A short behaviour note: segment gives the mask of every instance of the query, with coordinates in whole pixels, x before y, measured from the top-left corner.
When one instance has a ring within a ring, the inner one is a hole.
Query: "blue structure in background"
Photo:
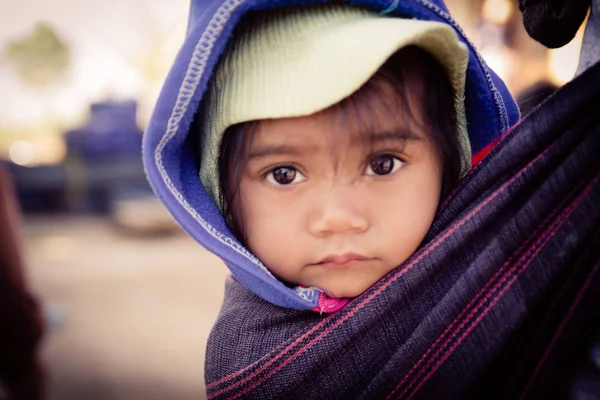
[[[83,125],[64,134],[64,138],[67,148],[67,155],[59,165],[49,166],[24,167],[10,164],[18,194],[24,211],[71,211],[109,213],[117,199],[152,193],[146,180],[141,159],[142,131],[136,123],[137,101],[108,101],[91,104],[89,118]]]
[[[140,158],[142,132],[136,123],[137,101],[123,101],[121,102],[105,102],[92,104],[90,116],[87,122],[83,126],[67,132],[64,136],[69,155],[79,155],[89,162],[95,162],[127,158]]]

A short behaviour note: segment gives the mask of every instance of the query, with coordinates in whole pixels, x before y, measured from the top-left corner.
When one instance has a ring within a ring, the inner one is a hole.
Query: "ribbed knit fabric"
[[[230,42],[227,50],[212,79],[206,100],[202,128],[202,149],[200,177],[204,186],[219,206],[218,160],[219,148],[224,132],[228,127],[238,123],[262,119],[304,116],[326,109],[349,96],[369,80],[392,54],[405,46],[415,45],[428,52],[447,69],[451,83],[454,87],[459,136],[464,155],[463,173],[470,168],[470,147],[466,126],[464,103],[464,92],[468,52],[450,26],[436,22],[386,17],[364,10],[344,5],[320,5],[271,10],[257,13]]]

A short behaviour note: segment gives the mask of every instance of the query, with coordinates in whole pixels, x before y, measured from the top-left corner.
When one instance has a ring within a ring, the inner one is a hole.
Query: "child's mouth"
[[[364,256],[359,254],[353,253],[346,253],[342,254],[335,254],[329,255],[324,258],[314,265],[325,266],[338,267],[345,266],[353,262],[366,261],[372,260],[372,258]]]

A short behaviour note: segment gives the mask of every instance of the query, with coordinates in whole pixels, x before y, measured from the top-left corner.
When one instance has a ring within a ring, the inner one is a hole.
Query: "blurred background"
[[[182,232],[154,196],[145,179],[140,156],[141,139],[162,83],[184,37],[189,0],[107,0],[100,2],[69,0],[0,0],[0,163],[8,172],[21,215],[18,221],[25,256],[24,269],[27,285],[41,305],[46,330],[39,355],[47,377],[47,391],[49,399],[195,399],[204,397],[203,364],[206,339],[221,303],[226,267]],[[452,12],[491,67],[506,81],[525,114],[562,84],[571,79],[576,69],[582,32],[568,45],[551,52],[526,36],[515,0],[446,0]]]

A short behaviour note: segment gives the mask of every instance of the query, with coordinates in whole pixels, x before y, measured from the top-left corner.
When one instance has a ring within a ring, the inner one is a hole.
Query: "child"
[[[205,30],[188,68],[164,135],[146,135],[146,166],[155,189],[181,223],[210,250],[223,258],[239,281],[261,297],[279,306],[331,312],[344,306],[347,298],[356,297],[410,257],[426,236],[441,201],[470,167],[471,146],[467,132],[464,95],[469,53],[452,28],[444,23],[387,17],[366,8],[337,4],[291,6],[249,13],[236,28],[220,59],[202,59],[202,50],[218,42],[210,36],[222,29],[218,19]],[[191,161],[194,143],[198,143],[196,169]],[[204,98],[189,89],[207,86]],[[212,64],[216,68],[210,79],[202,72]],[[159,103],[152,122],[161,124]],[[191,173],[194,169],[200,176],[201,187]],[[508,125],[506,108],[501,123]],[[497,107],[503,106],[498,98],[493,99]],[[175,69],[170,79],[179,79]],[[517,110],[511,110],[513,121]]]
[[[317,5],[262,12],[244,20],[218,68],[204,104],[203,127],[196,132],[202,139],[200,175],[237,237],[278,278],[288,285],[319,288],[334,298],[356,297],[415,252],[429,229],[442,195],[454,186],[462,172],[468,169],[468,139],[465,133],[463,98],[467,51],[449,27],[438,23],[385,18],[361,9],[343,5]],[[350,35],[367,41],[372,54],[352,54],[344,45]],[[276,47],[276,41],[288,44],[285,48]]]

